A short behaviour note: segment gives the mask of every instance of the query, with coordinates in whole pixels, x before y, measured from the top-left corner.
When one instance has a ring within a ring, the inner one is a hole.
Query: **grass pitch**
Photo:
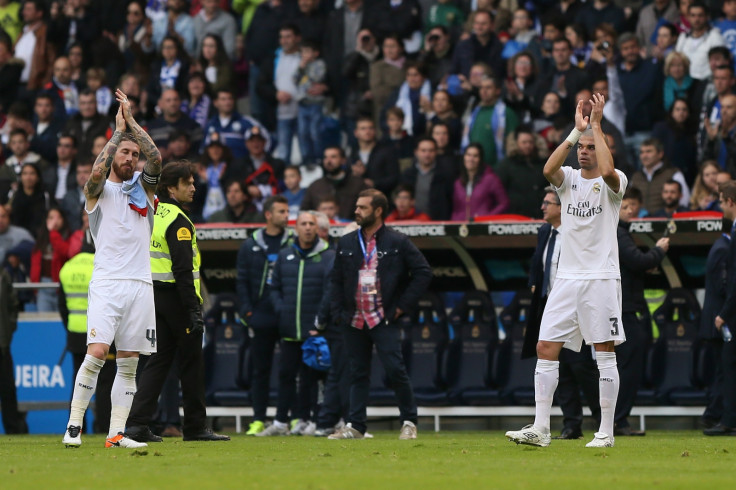
[[[290,488],[362,488],[441,489],[466,490],[472,488],[571,488],[664,488],[710,489],[733,488],[736,465],[736,437],[706,437],[695,431],[651,431],[644,437],[617,437],[615,448],[587,450],[584,446],[592,436],[576,441],[555,441],[547,448],[519,446],[505,440],[502,432],[492,431],[435,433],[421,430],[417,441],[398,441],[398,432],[378,432],[372,440],[330,441],[322,438],[304,437],[255,438],[238,434],[229,442],[218,443],[184,442],[175,438],[151,445],[145,450],[105,449],[103,436],[83,436],[83,446],[78,449],[65,449],[61,443],[61,436],[0,436],[0,488]]]

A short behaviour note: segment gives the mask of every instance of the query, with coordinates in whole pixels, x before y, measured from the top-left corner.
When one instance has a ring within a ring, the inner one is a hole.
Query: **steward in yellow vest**
[[[184,411],[183,440],[229,440],[229,437],[216,434],[206,427],[206,414],[202,339],[204,328],[199,268],[201,260],[196,240],[196,229],[186,214],[186,206],[193,201],[195,169],[188,161],[168,162],[161,174],[156,195],[160,200],[155,214],[150,246],[150,254],[156,314],[157,350],[143,368],[126,426],[126,436],[139,442],[161,442],[162,438],[152,433],[149,427],[157,407],[161,390],[176,357],[178,361]]]

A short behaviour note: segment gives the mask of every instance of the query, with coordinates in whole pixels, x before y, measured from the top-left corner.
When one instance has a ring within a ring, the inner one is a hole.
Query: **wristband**
[[[573,128],[571,132],[566,139],[567,142],[574,146],[578,141],[580,137],[583,133],[575,128]]]

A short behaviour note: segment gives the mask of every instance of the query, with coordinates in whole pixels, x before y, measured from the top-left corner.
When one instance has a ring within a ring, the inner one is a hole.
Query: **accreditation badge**
[[[374,295],[378,295],[377,286],[377,276],[375,270],[369,270],[363,269],[359,271],[359,282],[361,289],[362,294]]]

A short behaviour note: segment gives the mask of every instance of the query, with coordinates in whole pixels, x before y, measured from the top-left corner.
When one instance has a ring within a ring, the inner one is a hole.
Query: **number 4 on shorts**
[[[612,326],[611,331],[611,335],[615,336],[618,335],[619,331],[619,323],[618,318],[613,317],[615,318],[609,318],[610,323],[611,321]]]

